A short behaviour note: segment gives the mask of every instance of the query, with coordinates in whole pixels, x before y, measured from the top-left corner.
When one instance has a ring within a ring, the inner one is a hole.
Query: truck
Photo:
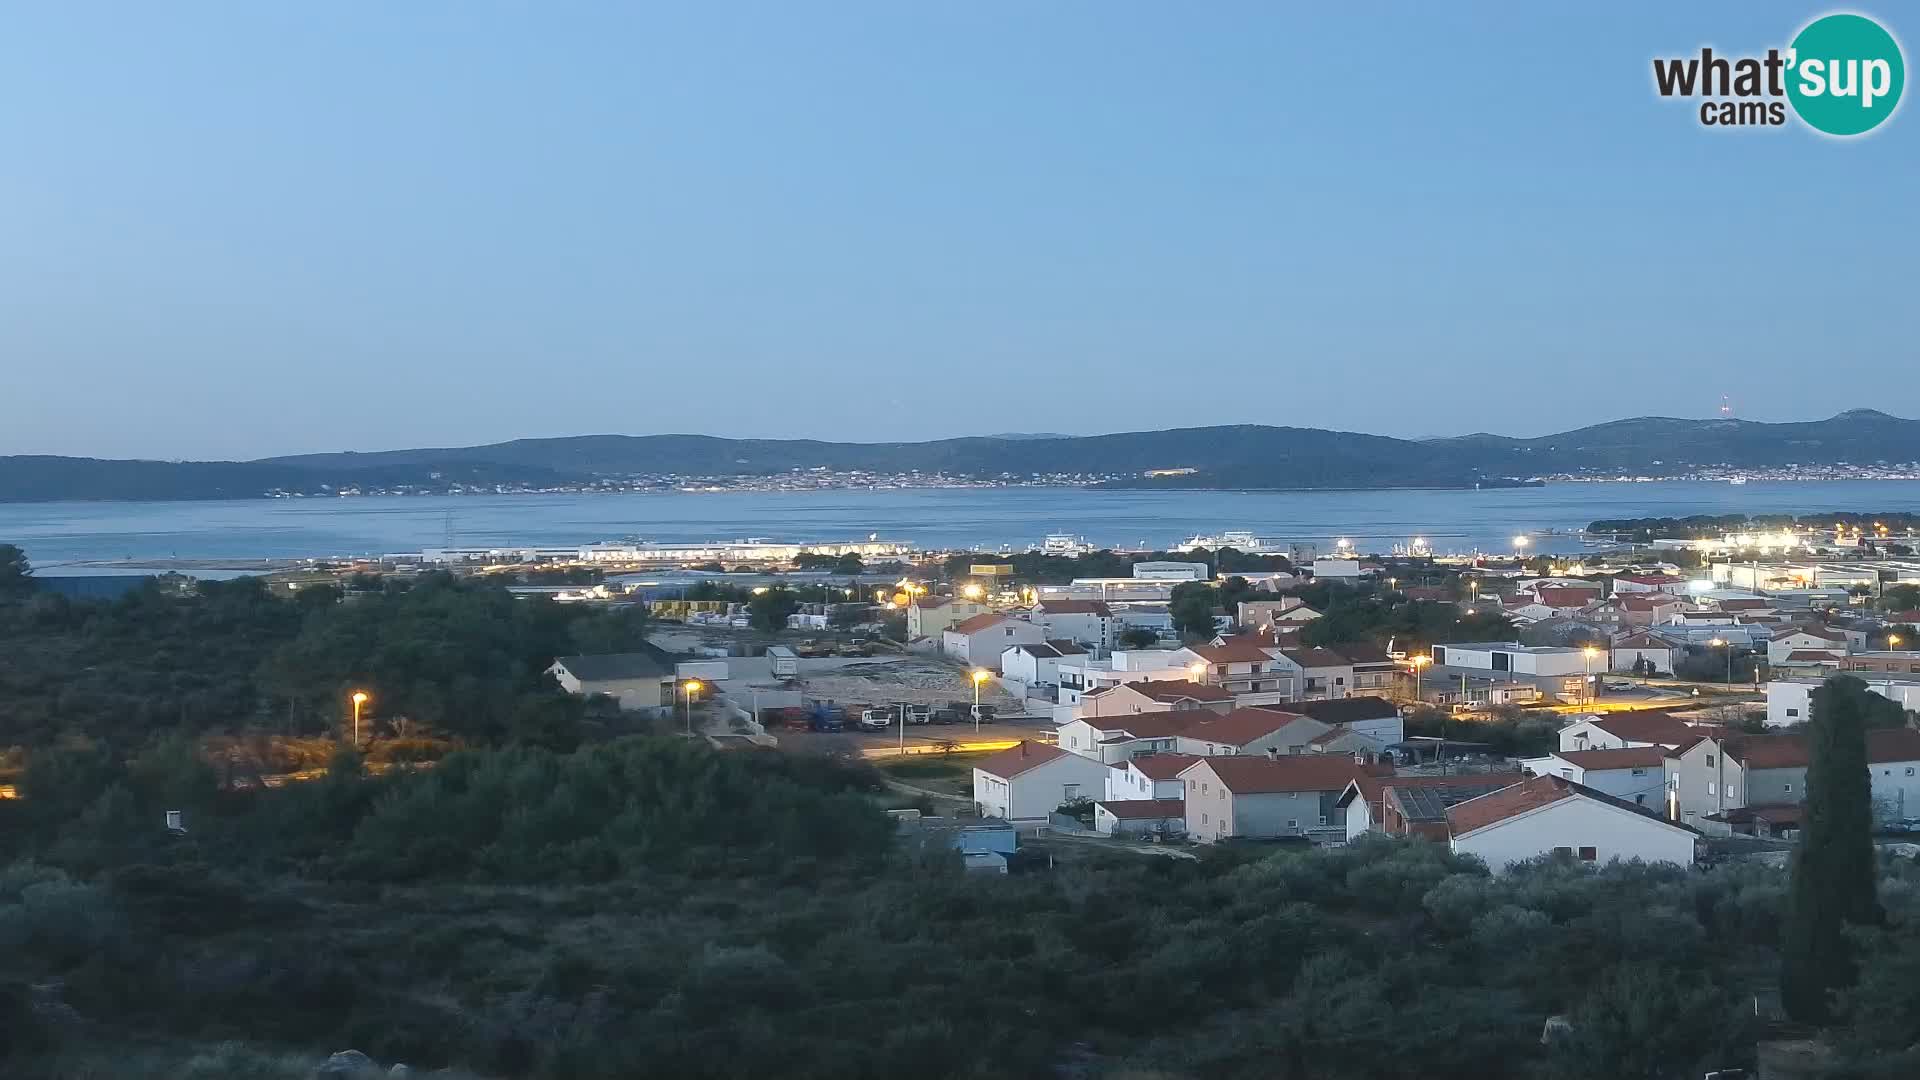
[[[829,656],[833,654],[831,643],[825,643],[813,638],[796,640],[791,649],[797,657],[812,658]]]
[[[771,662],[771,674],[776,678],[785,679],[796,678],[799,674],[797,653],[787,646],[777,645],[768,648],[766,654]]]
[[[809,727],[812,731],[837,733],[843,731],[847,722],[846,709],[830,700],[824,701],[815,700],[808,703],[809,717]]]
[[[858,724],[862,730],[875,731],[885,730],[892,724],[894,717],[894,710],[882,708],[870,708],[863,710]]]

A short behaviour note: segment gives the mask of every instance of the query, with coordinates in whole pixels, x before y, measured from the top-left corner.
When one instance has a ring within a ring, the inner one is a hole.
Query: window
[[[1573,848],[1565,846],[1558,846],[1553,849],[1555,855],[1560,856],[1570,856]]]
[[[1202,817],[1202,821],[1203,825],[1209,823],[1209,815],[1203,812]]]
[[[1288,819],[1287,826],[1290,829],[1298,829],[1298,819]]]
[[[1788,784],[1783,784],[1783,789],[1782,789],[1784,793],[1791,793],[1793,789],[1791,783],[1786,783]]]
[[[1646,768],[1635,768],[1631,770],[1631,776],[1640,777],[1646,774]]]
[[[1730,784],[1726,785],[1726,794],[1729,799],[1737,797],[1736,785]]]
[[[1707,794],[1711,796],[1716,794],[1716,786],[1715,782],[1711,780],[1707,782]]]
[[[1786,715],[1790,717],[1796,717],[1800,715],[1800,710],[1797,708],[1788,708],[1786,711]]]
[[[1715,766],[1715,756],[1710,753],[1706,756],[1705,765],[1710,768]]]
[[[1323,827],[1329,825],[1329,818],[1325,815],[1321,815],[1319,818],[1319,825]]]
[[[1586,861],[1590,862],[1597,861],[1597,851],[1595,847],[1589,846],[1582,846],[1579,850],[1579,857],[1582,861]]]
[[[1201,782],[1201,788],[1202,794],[1210,793],[1210,784],[1206,782]]]
[[[1076,784],[1063,785],[1063,799],[1066,801],[1071,801],[1079,798],[1080,790],[1080,785]]]

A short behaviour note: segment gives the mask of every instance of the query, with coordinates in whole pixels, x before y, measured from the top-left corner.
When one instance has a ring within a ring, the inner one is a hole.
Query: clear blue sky
[[[0,49],[0,451],[201,458],[474,443],[531,435],[667,431],[867,439],[1267,422],[1422,436],[1484,429],[1526,436],[1630,414],[1708,415],[1725,392],[1752,419],[1806,419],[1861,405],[1920,416],[1919,115],[1910,101],[1881,132],[1846,144],[1791,129],[1715,132],[1651,90],[1651,57],[1782,45],[1822,4],[1444,5],[1049,3],[1045,3],[57,4],[10,9]],[[1883,16],[1916,61],[1920,11],[1884,3],[1858,9]]]

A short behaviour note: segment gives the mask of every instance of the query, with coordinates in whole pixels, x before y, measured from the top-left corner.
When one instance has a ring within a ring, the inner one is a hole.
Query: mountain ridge
[[[1100,478],[1109,487],[1248,489],[1459,487],[1511,484],[1548,475],[1677,472],[1705,468],[1770,468],[1920,462],[1920,423],[1871,409],[1852,409],[1822,420],[1774,423],[1725,418],[1642,417],[1612,420],[1535,438],[1477,433],[1424,440],[1304,427],[1243,424],[1070,436],[1057,435],[975,436],[913,442],[854,443],[819,440],[735,439],[716,436],[602,434],[518,439],[484,445],[290,455],[235,462],[174,462],[25,455],[0,458],[0,501],[235,498],[272,493],[331,494],[343,489],[433,490],[451,487],[586,485],[643,476],[759,477],[810,469],[895,475],[917,471],[965,478],[1029,480],[1037,476]]]

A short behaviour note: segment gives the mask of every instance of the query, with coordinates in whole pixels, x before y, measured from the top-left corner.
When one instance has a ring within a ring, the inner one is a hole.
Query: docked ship
[[[1289,544],[1276,538],[1262,537],[1250,530],[1228,530],[1216,535],[1195,535],[1182,540],[1171,549],[1177,552],[1185,552],[1202,549],[1232,548],[1245,554],[1276,555],[1288,555]]]

